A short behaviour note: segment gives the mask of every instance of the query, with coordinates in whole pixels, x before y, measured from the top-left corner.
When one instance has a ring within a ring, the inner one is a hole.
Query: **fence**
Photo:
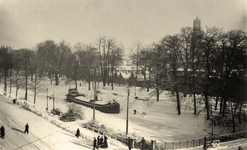
[[[173,149],[178,149],[187,148],[196,147],[204,145],[204,138],[199,138],[201,139],[196,139],[185,141],[174,142],[156,143],[156,141],[154,141],[153,145],[153,149],[150,150],[156,150]],[[229,134],[219,135],[215,135],[212,137],[206,137],[207,140],[205,141],[221,140],[219,141],[224,142],[238,139],[243,138],[247,138],[247,131],[240,131],[242,132],[238,132]]]
[[[84,127],[86,128],[93,131],[93,132],[103,135],[107,133],[103,133],[105,132],[101,130],[87,125],[87,126]],[[111,135],[107,135],[110,137],[119,141],[123,143],[127,143],[127,139],[123,137],[115,136]]]
[[[176,149],[189,148],[196,147],[204,145],[204,138],[199,138],[201,139],[194,139],[186,141],[172,142],[164,142],[162,143],[154,141],[149,143],[145,145],[145,150],[161,150],[172,149]],[[219,135],[208,136],[206,137],[206,141],[220,140],[220,142],[224,142],[238,139],[243,138],[247,138],[247,131],[243,131],[234,133],[229,134]],[[126,137],[122,137],[109,135],[112,139],[114,139],[126,144],[128,143]],[[102,135],[104,134],[104,132],[99,130],[99,129],[92,127],[86,126],[87,129],[92,130],[92,131]],[[140,144],[134,138],[132,145],[136,148],[140,148]],[[149,144],[153,143],[152,144],[152,145]]]

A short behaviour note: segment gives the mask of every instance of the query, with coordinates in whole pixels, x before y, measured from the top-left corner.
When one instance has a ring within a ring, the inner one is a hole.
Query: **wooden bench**
[[[77,119],[74,117],[66,117],[61,119],[65,122],[75,121]]]

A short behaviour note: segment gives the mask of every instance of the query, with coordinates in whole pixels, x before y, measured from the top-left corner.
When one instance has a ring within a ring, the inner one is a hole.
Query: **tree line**
[[[243,104],[247,104],[247,83],[246,64],[247,66],[246,43],[247,38],[245,32],[241,30],[231,30],[226,32],[219,28],[213,27],[207,27],[205,30],[186,27],[181,29],[180,33],[173,35],[168,35],[162,38],[156,43],[147,46],[143,46],[139,43],[136,47],[136,51],[131,56],[132,63],[140,70],[136,73],[144,79],[143,88],[147,88],[147,91],[149,91],[150,80],[154,81],[156,90],[150,94],[157,96],[157,101],[159,101],[159,94],[166,90],[170,90],[173,94],[175,91],[177,102],[177,111],[179,116],[181,113],[180,101],[181,97],[180,94],[185,97],[188,95],[193,98],[194,111],[194,115],[198,115],[202,112],[206,112],[206,120],[214,119],[212,122],[224,123],[228,123],[233,126],[233,130],[235,133],[235,124],[236,114],[240,124],[244,114],[242,111]]]
[[[11,87],[16,86],[16,98],[20,87],[25,89],[25,99],[27,100],[28,89],[34,90],[34,102],[35,104],[36,94],[39,83],[43,81],[45,77],[49,77],[51,84],[55,81],[55,85],[59,85],[60,81],[65,77],[68,82],[75,81],[75,86],[77,89],[77,81],[80,80],[88,82],[88,89],[91,89],[90,81],[94,80],[103,81],[103,86],[111,85],[113,90],[113,79],[116,69],[122,62],[124,48],[122,44],[118,44],[113,38],[100,37],[95,44],[88,44],[78,43],[71,47],[68,42],[63,41],[56,43],[50,39],[37,44],[35,48],[29,49],[26,48],[17,50],[13,50],[9,47],[3,45],[0,50],[0,84],[4,83],[4,89],[5,93],[9,92],[11,95]]]
[[[154,94],[159,102],[159,94],[165,90],[169,90],[176,94],[178,115],[181,114],[180,102],[182,93],[185,98],[188,95],[193,98],[193,106],[194,115],[198,115],[205,110],[206,114],[205,120],[209,120],[213,115],[214,121],[221,123],[231,122],[235,132],[235,125],[236,113],[240,124],[243,117],[242,108],[246,101],[246,59],[247,61],[246,52],[246,32],[239,30],[231,30],[226,32],[219,28],[213,27],[207,27],[205,30],[188,27],[183,27],[178,34],[168,35],[162,38],[158,42],[145,46],[138,42],[132,50],[134,53],[130,57],[132,64],[136,66],[137,71],[131,75],[132,85],[136,84],[137,78],[143,78],[142,87],[149,91],[152,81],[155,86],[155,90],[150,93],[151,97]],[[28,88],[32,88],[35,94],[37,89],[37,84],[45,77],[49,77],[51,82],[55,81],[55,85],[58,85],[63,76],[70,81],[74,81],[77,89],[77,80],[82,80],[88,82],[88,89],[91,89],[90,81],[95,80],[102,81],[103,86],[111,85],[113,90],[114,77],[116,77],[116,67],[122,64],[124,48],[122,44],[118,44],[113,38],[100,37],[94,44],[87,44],[77,43],[72,47],[64,41],[57,43],[51,40],[47,40],[37,44],[35,48],[31,49],[25,49],[13,50],[9,47],[2,46],[0,50],[0,71],[1,73],[0,82],[4,82],[4,91],[7,92],[7,82],[9,82],[9,91],[11,94],[11,87],[16,85],[16,96],[20,87],[26,89],[25,95],[25,99],[27,99]],[[220,108],[217,115],[214,113]]]

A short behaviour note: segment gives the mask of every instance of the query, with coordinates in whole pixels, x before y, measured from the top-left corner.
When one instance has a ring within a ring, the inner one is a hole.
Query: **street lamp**
[[[126,136],[128,136],[128,118],[129,104],[129,84],[128,86],[128,90],[127,88],[128,93],[127,98],[127,110],[126,123]]]
[[[94,72],[94,83],[95,81],[94,88],[94,102],[93,115],[93,119],[95,122],[95,101],[97,97],[96,84],[96,67],[95,65]]]

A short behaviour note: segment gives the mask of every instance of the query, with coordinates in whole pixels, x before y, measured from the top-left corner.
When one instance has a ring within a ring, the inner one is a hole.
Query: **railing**
[[[156,150],[175,149],[190,148],[194,147],[203,146],[205,141],[204,142],[204,138],[199,138],[201,139],[194,139],[185,141],[171,142],[156,142],[155,140],[152,142],[148,142],[153,144],[149,145],[151,144],[146,144],[144,149],[147,150]],[[242,132],[230,133],[231,134],[218,135],[208,136],[206,137],[206,141],[210,141],[219,140],[220,142],[224,142],[238,139],[243,138],[247,138],[247,131],[240,131]],[[113,139],[117,140],[123,143],[127,144],[127,138],[123,137],[108,135],[109,136]],[[87,126],[86,127],[87,129],[92,130],[92,131],[102,135],[104,135],[104,132],[99,130],[99,129]],[[133,140],[131,145],[134,145],[131,147],[139,148],[141,147],[140,142],[139,142],[134,139]]]
[[[196,147],[204,145],[204,138],[199,138],[201,139],[194,139],[186,141],[172,142],[156,143],[156,141],[154,141],[153,145],[153,149],[151,150],[155,150],[172,149],[176,149],[187,148]],[[238,139],[243,138],[247,138],[247,131],[240,131],[242,132],[238,132],[229,134],[219,135],[220,136],[215,135],[212,137],[206,137],[207,140],[205,141],[210,141],[219,140],[220,142],[224,142]]]
[[[101,135],[106,135],[112,138],[113,139],[117,140],[123,143],[127,144],[127,138],[118,136],[114,136],[109,134],[103,133],[105,132],[101,130],[93,127],[87,126],[84,127],[92,131]]]

